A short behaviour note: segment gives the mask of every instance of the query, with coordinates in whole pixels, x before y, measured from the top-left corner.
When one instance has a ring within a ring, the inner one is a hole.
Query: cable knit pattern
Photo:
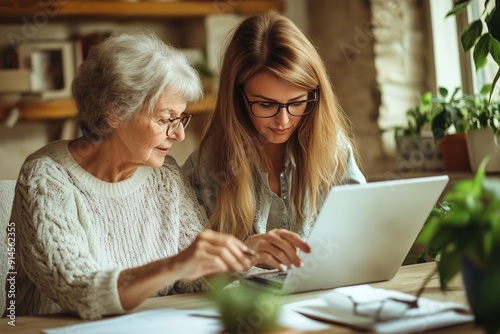
[[[183,178],[174,159],[168,156],[162,168],[139,167],[129,179],[115,183],[104,182],[94,177],[79,166],[68,151],[68,141],[58,141],[50,144],[28,157],[23,166],[17,184],[11,220],[16,223],[17,233],[17,277],[16,314],[20,316],[61,312],[75,313],[84,318],[95,319],[107,314],[118,314],[124,312],[119,299],[117,281],[121,269],[139,266],[158,259],[174,255],[192,243],[198,233],[208,227],[206,214],[197,202],[195,194]],[[166,286],[154,296],[194,291],[201,289],[201,281],[185,281]]]

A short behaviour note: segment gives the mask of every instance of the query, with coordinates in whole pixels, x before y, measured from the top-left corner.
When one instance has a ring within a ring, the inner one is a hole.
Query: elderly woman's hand
[[[200,233],[192,244],[177,255],[173,257],[175,270],[178,270],[182,277],[188,279],[194,279],[203,276],[219,272],[232,271],[243,271],[249,269],[253,264],[248,255],[250,251],[247,246],[235,237],[231,235],[215,232],[211,230],[205,230]]]
[[[247,238],[244,243],[250,248],[257,252],[258,264],[261,266],[268,268],[283,269],[283,265],[289,268],[293,265],[296,267],[300,267],[302,262],[298,255],[299,249],[309,254],[310,250],[310,246],[296,233],[283,229],[275,229],[263,234],[256,234]]]

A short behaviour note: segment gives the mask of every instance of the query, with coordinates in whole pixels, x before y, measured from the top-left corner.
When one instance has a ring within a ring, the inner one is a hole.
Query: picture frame
[[[74,47],[72,41],[49,41],[47,42],[34,42],[19,45],[18,52],[19,69],[29,69],[31,73],[31,92],[43,100],[48,99],[67,99],[71,97],[71,83],[75,75],[74,52]]]

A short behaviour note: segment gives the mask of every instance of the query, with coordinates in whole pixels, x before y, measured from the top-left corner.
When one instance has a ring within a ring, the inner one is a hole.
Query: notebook
[[[282,289],[284,293],[292,293],[333,288],[342,286],[388,280],[394,277],[416,239],[422,227],[448,181],[448,176],[437,176],[375,182],[364,184],[334,186],[327,196],[312,230],[307,240],[312,249],[311,253],[299,253],[303,263],[303,267],[290,269],[286,273],[268,272],[249,275],[240,282],[246,284],[259,283]]]

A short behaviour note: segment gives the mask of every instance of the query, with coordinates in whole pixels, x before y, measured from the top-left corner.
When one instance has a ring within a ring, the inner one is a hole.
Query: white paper
[[[453,325],[470,322],[474,319],[472,315],[464,313],[468,308],[461,304],[448,302],[441,302],[419,297],[418,308],[410,308],[407,304],[386,300],[392,298],[409,301],[413,301],[416,297],[392,290],[376,289],[366,285],[360,285],[351,287],[339,288],[323,294],[318,298],[293,303],[288,306],[295,311],[311,317],[329,322],[339,323],[362,329],[374,331],[380,333],[413,333]]]
[[[312,319],[294,311],[292,307],[288,303],[282,306],[278,322],[282,327],[288,328],[292,328],[299,331],[316,331],[325,330],[332,327],[331,325],[318,321]]]
[[[166,309],[139,312],[133,314],[114,317],[110,319],[96,321],[57,328],[41,330],[44,334],[66,334],[70,333],[87,334],[110,334],[163,333],[211,333],[213,334],[222,332],[223,326],[219,318],[219,312],[215,309],[209,309],[188,310]],[[278,321],[279,325],[288,328],[305,331],[323,330],[332,327],[324,322],[316,321],[302,315],[290,309],[287,305],[283,305]],[[240,325],[242,333],[254,331],[243,321]]]
[[[197,310],[157,309],[159,310],[145,311],[132,314],[119,316],[109,319],[101,320],[58,328],[41,330],[45,334],[66,334],[70,333],[89,334],[110,334],[163,333],[175,334],[194,333],[217,333],[221,332],[223,328],[218,318],[212,318],[213,312],[205,312]]]

